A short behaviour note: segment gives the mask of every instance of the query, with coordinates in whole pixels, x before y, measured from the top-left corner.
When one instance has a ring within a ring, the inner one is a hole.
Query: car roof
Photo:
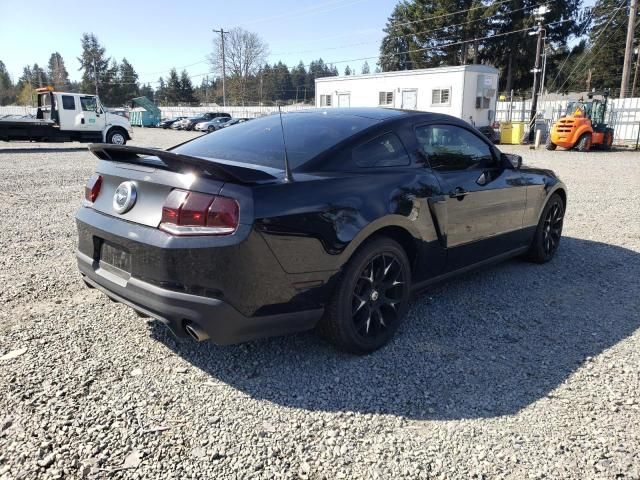
[[[383,121],[395,120],[414,117],[422,121],[441,120],[457,120],[456,117],[437,113],[381,107],[365,107],[343,108],[331,108],[319,108],[307,109],[289,112],[286,114],[294,114],[334,116],[349,116],[360,117]]]

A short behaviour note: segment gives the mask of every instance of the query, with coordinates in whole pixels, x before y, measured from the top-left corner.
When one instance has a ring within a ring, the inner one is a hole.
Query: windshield
[[[222,129],[211,135],[199,137],[172,150],[176,153],[200,157],[220,159],[259,165],[274,168],[283,169],[284,150],[279,115],[275,114],[239,124],[232,129]],[[336,144],[376,123],[378,120],[348,115],[327,115],[315,113],[290,113],[282,116],[290,166],[295,169]]]

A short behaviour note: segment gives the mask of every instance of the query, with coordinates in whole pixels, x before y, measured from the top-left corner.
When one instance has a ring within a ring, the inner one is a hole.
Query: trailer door
[[[401,108],[408,110],[417,110],[417,89],[411,89],[409,90],[402,90],[402,104]]]

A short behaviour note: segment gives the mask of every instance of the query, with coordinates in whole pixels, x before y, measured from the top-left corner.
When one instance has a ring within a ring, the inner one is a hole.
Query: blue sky
[[[20,76],[24,65],[36,63],[45,67],[51,53],[58,50],[63,56],[72,79],[80,79],[77,57],[80,53],[80,38],[83,32],[94,32],[107,50],[107,54],[120,61],[124,56],[133,64],[143,82],[155,82],[160,75],[166,76],[170,67],[186,67],[196,84],[210,69],[205,57],[211,52],[214,35],[212,29],[241,27],[257,33],[268,44],[271,54],[267,60],[271,63],[280,60],[292,67],[301,60],[306,64],[320,57],[327,62],[334,61],[341,74],[347,64],[343,60],[377,56],[383,26],[398,0],[282,0],[278,1],[248,0],[225,1],[217,0],[157,0],[152,2],[113,0],[92,3],[63,0],[37,7],[37,2],[0,0],[0,57],[15,80]],[[348,64],[359,72],[363,61],[352,61]],[[594,0],[585,0],[584,5],[593,4]],[[373,71],[375,59],[368,61]]]
[[[80,55],[80,38],[83,32],[93,32],[107,49],[106,53],[120,61],[124,56],[134,65],[142,81],[156,81],[160,75],[166,76],[170,68],[191,65],[186,68],[193,76],[209,71],[205,56],[211,52],[214,35],[211,30],[239,26],[257,33],[268,44],[270,52],[269,63],[280,60],[292,67],[301,60],[307,63],[320,57],[327,61],[377,56],[383,26],[398,0],[285,0],[275,1],[253,0],[222,1],[218,0],[158,1],[148,2],[112,0],[94,3],[60,0],[40,8],[34,6],[36,2],[0,0],[0,57],[15,81],[20,76],[24,65],[36,63],[45,67],[51,52],[61,52],[72,80],[80,78],[76,56]],[[346,64],[341,63],[335,65],[342,74]],[[361,62],[352,62],[350,66],[360,68]],[[368,62],[373,68],[376,60]],[[200,76],[193,83],[200,83]]]

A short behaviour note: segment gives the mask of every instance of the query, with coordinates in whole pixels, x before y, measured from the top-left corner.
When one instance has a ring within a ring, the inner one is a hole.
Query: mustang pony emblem
[[[116,190],[113,199],[113,207],[116,212],[121,214],[125,213],[131,209],[135,203],[137,198],[137,193],[135,184],[129,180],[120,184]]]

